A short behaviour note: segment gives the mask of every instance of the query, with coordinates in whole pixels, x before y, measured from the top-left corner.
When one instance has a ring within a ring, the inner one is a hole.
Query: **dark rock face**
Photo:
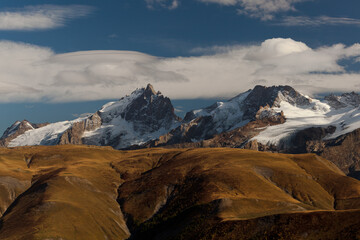
[[[61,145],[66,144],[82,144],[84,143],[82,137],[83,133],[86,131],[91,131],[96,129],[100,127],[102,123],[99,113],[100,112],[96,112],[96,113],[92,115],[88,118],[82,121],[74,123],[71,128],[70,128],[63,133],[59,140],[59,144]]]
[[[288,102],[293,105],[297,105],[301,106],[310,104],[310,100],[299,93],[293,88],[289,86],[278,86],[266,87],[258,85],[252,90],[243,102],[242,109],[244,112],[244,119],[254,120],[255,115],[260,107],[270,106],[271,107],[278,107],[281,101],[284,100]]]
[[[331,140],[324,141],[325,146],[322,152],[320,152],[320,155],[336,164],[340,169],[351,176],[359,176],[360,168],[360,128],[352,132],[341,136],[335,139]]]
[[[134,123],[134,131],[155,131],[163,127],[167,129],[172,125],[175,120],[181,120],[174,114],[174,109],[169,98],[165,97],[159,92],[155,92],[155,91],[152,85],[149,84],[140,96],[133,100],[121,114],[121,117],[127,121]]]
[[[8,128],[5,131],[0,139],[0,146],[7,146],[11,140],[15,139],[15,138],[29,130],[35,129],[48,125],[48,123],[36,124],[30,123],[29,121],[25,120],[21,121],[18,121],[16,122]]]
[[[302,130],[297,132],[295,135],[291,140],[291,149],[287,150],[288,152],[297,153],[310,153],[308,152],[316,153],[320,153],[324,150],[325,144],[322,140],[326,135],[334,133],[336,129],[337,128],[333,126],[329,126],[327,127],[313,127]]]

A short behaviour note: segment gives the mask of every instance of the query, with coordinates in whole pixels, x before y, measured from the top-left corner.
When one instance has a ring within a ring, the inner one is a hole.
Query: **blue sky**
[[[337,1],[331,0],[137,0],[50,0],[2,0],[0,6],[0,111],[4,114],[0,122],[0,132],[13,122],[25,118],[33,122],[71,119],[83,113],[96,111],[101,105],[111,99],[116,99],[150,82],[159,90],[173,99],[176,106],[184,111],[203,105],[208,105],[212,100],[231,97],[256,85],[290,84],[310,95],[320,94],[326,92],[359,91],[360,33],[360,2],[356,0]],[[195,106],[192,99],[206,99]]]

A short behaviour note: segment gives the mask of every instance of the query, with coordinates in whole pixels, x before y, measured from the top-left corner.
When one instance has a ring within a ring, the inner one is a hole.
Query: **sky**
[[[334,92],[360,91],[360,13],[360,0],[337,1],[333,0],[90,0],[1,0],[0,7],[0,109],[1,113],[0,132],[17,120],[27,119],[32,122],[51,122],[76,118],[82,114],[96,111],[106,102],[119,98],[148,83],[172,99],[178,114],[182,115],[188,110],[209,105],[216,100],[230,98],[257,85],[290,85],[302,92],[311,96]]]

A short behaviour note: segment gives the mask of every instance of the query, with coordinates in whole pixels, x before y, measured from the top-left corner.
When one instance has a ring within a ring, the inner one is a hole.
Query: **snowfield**
[[[294,106],[285,101],[282,101],[279,108],[274,108],[275,111],[279,112],[283,111],[287,121],[283,124],[268,127],[258,135],[250,140],[256,140],[263,144],[267,144],[278,145],[281,140],[288,139],[291,135],[300,130],[312,127],[326,127],[331,125],[336,127],[336,132],[325,137],[325,140],[333,139],[353,131],[358,128],[360,128],[360,109],[350,105],[339,109],[336,109],[330,106],[326,101],[322,102],[318,100],[312,99],[311,105],[307,106]]]
[[[66,121],[54,123],[48,125],[37,129],[28,130],[24,134],[20,135],[11,141],[8,146],[11,147],[23,146],[42,145],[52,145],[57,144],[59,138],[65,131],[71,127],[73,123],[84,120],[84,118],[79,118],[72,121]]]

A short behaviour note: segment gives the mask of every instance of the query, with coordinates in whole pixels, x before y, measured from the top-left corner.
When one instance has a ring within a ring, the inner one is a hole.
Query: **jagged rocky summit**
[[[360,175],[360,95],[353,92],[340,95],[330,95],[321,100],[311,98],[300,93],[290,86],[273,86],[269,87],[259,86],[240,94],[225,102],[218,102],[208,107],[188,112],[183,120],[176,116],[170,99],[155,91],[150,84],[145,88],[139,89],[115,102],[111,102],[105,105],[97,112],[87,117],[74,120],[41,125],[33,124],[27,121],[17,122],[7,129],[0,140],[2,146],[12,147],[30,145],[83,144],[106,146],[111,146],[117,149],[128,149],[160,146],[165,147],[231,147],[291,153],[302,153],[311,152],[324,156],[339,166],[345,173],[355,176]]]

